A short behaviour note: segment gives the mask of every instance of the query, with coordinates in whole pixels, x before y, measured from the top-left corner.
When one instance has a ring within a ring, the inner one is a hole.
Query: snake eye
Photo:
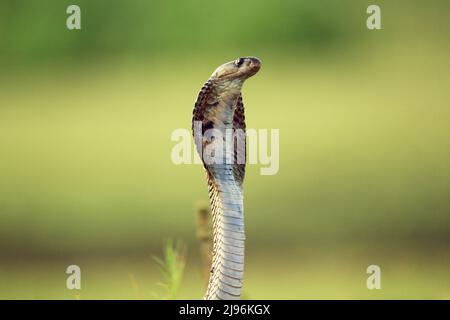
[[[244,60],[244,58],[239,58],[241,59],[237,59],[235,62],[235,64],[238,68],[239,67],[243,64]]]

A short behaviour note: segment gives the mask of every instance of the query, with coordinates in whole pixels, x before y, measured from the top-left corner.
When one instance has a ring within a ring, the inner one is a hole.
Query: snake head
[[[243,81],[252,76],[258,72],[261,66],[261,62],[258,58],[254,57],[241,57],[241,58],[231,61],[220,66],[214,71],[210,79],[218,81],[229,81],[238,80]]]

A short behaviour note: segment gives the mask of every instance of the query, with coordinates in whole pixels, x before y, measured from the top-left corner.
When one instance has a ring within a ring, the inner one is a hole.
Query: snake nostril
[[[250,57],[251,64],[258,67],[261,65],[261,61],[257,58],[253,57],[251,59]]]

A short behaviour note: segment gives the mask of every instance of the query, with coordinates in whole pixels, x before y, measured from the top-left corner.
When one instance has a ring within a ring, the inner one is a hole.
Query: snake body
[[[244,231],[243,182],[245,174],[245,121],[241,90],[244,81],[259,71],[261,64],[259,59],[252,57],[245,57],[224,64],[217,68],[202,88],[198,96],[193,112],[193,124],[194,138],[198,152],[206,170],[208,187],[213,219],[213,247],[211,271],[205,299],[239,299],[243,282],[244,262],[244,245],[245,235]],[[230,139],[230,131],[235,135]],[[211,152],[204,152],[208,150],[215,150]]]

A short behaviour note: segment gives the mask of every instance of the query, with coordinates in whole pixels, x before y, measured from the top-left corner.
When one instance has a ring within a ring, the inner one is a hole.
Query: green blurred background
[[[445,1],[237,1],[154,1],[56,1],[0,1],[0,299],[160,298],[162,293],[156,283],[162,279],[151,257],[160,254],[164,238],[182,239],[188,245],[188,262],[179,297],[197,299],[203,294],[195,219],[195,203],[208,197],[202,166],[172,164],[170,133],[177,128],[190,128],[191,114],[198,90],[218,65],[241,56],[254,55],[264,60],[260,73],[246,83],[243,94],[248,128],[280,128],[280,170],[276,176],[260,176],[258,165],[249,165],[245,185],[247,243],[245,297],[275,299],[345,298],[368,299],[423,298],[450,299],[450,82],[449,3]],[[78,264],[82,271],[82,290],[77,292],[65,289],[67,265]],[[72,3],[81,6],[82,29],[70,31],[66,29],[66,7]],[[366,266],[378,264],[382,272],[382,290],[366,289]],[[382,30],[369,31],[366,26],[368,4],[379,4],[382,15]]]

